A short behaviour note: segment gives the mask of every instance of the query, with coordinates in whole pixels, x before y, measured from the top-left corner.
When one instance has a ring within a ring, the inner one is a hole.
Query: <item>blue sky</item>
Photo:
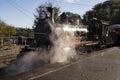
[[[16,27],[25,27],[23,28],[27,27],[32,28],[33,23],[35,18],[34,19],[34,14],[36,14],[36,9],[38,6],[47,2],[52,2],[54,6],[60,7],[60,11],[62,12],[64,11],[68,11],[76,13],[81,15],[81,16],[87,11],[91,9],[92,9],[95,4],[100,3],[105,1],[107,0],[0,0],[0,20],[2,20],[7,23],[7,24],[12,25]]]

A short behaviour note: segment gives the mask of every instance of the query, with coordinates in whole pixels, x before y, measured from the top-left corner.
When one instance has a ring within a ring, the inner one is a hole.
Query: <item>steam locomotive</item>
[[[87,39],[89,40],[96,41],[100,42],[99,43],[100,47],[105,46],[115,45],[119,45],[120,41],[120,33],[119,35],[120,31],[120,25],[116,24],[117,25],[110,25],[112,26],[108,25],[110,24],[104,23],[101,21],[96,19],[92,19],[89,23],[88,32],[89,30],[88,35]]]
[[[86,52],[88,53],[92,51],[93,50],[97,50],[95,49],[99,50],[106,47],[113,45],[120,45],[120,26],[119,24],[113,25],[110,26],[109,24],[105,23],[102,21],[95,18],[94,18],[90,20],[89,19],[87,30],[85,34],[82,32],[76,31],[72,34],[75,34],[76,38],[75,36],[75,43],[71,43],[73,47],[74,45],[75,47],[75,48],[78,53],[82,51],[82,52]],[[39,47],[49,50],[49,48],[51,48],[53,44],[51,39],[50,37],[53,32],[52,31],[51,24],[57,24],[55,23],[54,22],[53,17],[54,11],[53,11],[54,9],[50,7],[41,7],[40,18],[40,23],[37,25],[36,26],[34,30],[34,37],[37,47]],[[30,51],[33,49],[28,49],[28,47],[26,47],[20,52],[22,53],[18,55],[18,59],[19,58],[25,55],[25,53],[23,52]],[[67,32],[66,35],[69,35]],[[80,37],[82,36],[83,38]],[[68,49],[70,48],[65,48]],[[51,61],[51,56],[50,59]]]
[[[40,23],[34,26],[36,26],[34,30],[34,35],[36,42],[37,46],[39,47],[48,48],[51,44],[52,46],[52,41],[50,39],[51,31],[52,33],[51,27],[51,23],[55,22],[54,21],[53,16],[54,18],[53,13],[54,15],[53,11],[54,12],[52,7],[50,7],[40,6],[40,12],[39,16],[40,14],[40,19],[38,19],[38,23]]]
[[[109,24],[105,23],[102,21],[95,18],[94,18],[90,20],[89,19],[88,25],[88,29],[87,27],[88,33],[87,31],[87,36],[84,40],[80,41],[76,44],[75,44],[77,48],[78,51],[82,45],[83,48],[83,45],[86,49],[93,48],[99,48],[97,49],[105,47],[112,45],[119,45],[120,43],[120,25],[114,25],[110,26]],[[38,26],[37,24],[34,30],[35,34],[35,39],[38,46],[41,47],[48,48],[51,44],[52,46],[52,42],[50,38],[51,32],[52,32],[50,23],[55,24],[54,21],[54,9],[50,7],[41,7],[40,18],[40,23]],[[79,35],[78,37],[80,37]]]

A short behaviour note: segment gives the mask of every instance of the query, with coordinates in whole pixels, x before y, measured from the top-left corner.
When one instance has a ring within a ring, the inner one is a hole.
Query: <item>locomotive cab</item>
[[[99,46],[106,45],[108,32],[108,25],[110,24],[105,23],[100,20],[95,19],[91,19],[93,20],[90,20],[88,27],[88,31],[87,40],[90,41],[96,41],[101,45]]]

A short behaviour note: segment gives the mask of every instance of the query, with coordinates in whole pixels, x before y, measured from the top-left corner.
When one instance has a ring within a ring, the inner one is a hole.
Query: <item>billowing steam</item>
[[[7,70],[7,71],[12,72],[8,70],[12,70],[15,74],[18,73],[26,71],[32,69],[33,67],[40,66],[44,65],[45,63],[49,63],[48,62],[53,64],[54,63],[65,63],[71,61],[71,59],[75,58],[76,54],[77,56],[74,44],[75,43],[74,39],[75,35],[74,37],[74,31],[77,29],[72,28],[68,28],[72,26],[68,25],[55,25],[49,24],[51,25],[52,33],[50,36],[51,40],[53,43],[53,47],[49,50],[38,48],[38,50],[27,53],[21,58],[17,60],[19,61],[15,62],[8,67]]]
[[[39,48],[38,50],[25,53],[24,52],[25,55],[19,58],[15,61],[14,61],[10,64],[8,68],[6,68],[6,73],[9,75],[13,75],[23,72],[28,71],[34,68],[41,67],[39,66],[44,66],[45,63],[48,63],[48,57],[49,59],[48,51],[44,49]]]
[[[50,62],[53,63],[61,63],[70,61],[70,60],[76,56],[76,53],[74,43],[75,43],[74,38],[75,38],[74,35],[73,29],[69,28],[71,26],[67,25],[59,25],[61,26],[57,26],[55,29],[55,33],[57,38],[53,41],[54,40],[52,40],[54,44],[53,49],[52,47],[52,52],[53,52],[55,53],[51,56],[52,58]]]

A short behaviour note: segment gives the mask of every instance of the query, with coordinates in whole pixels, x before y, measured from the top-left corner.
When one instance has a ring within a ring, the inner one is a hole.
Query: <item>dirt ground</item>
[[[19,45],[8,45],[10,46],[5,46],[1,48],[0,49],[0,68],[6,67],[8,63],[12,60],[16,58],[16,57],[19,53],[21,49],[23,46]]]
[[[3,80],[120,80],[120,47],[113,47],[102,50],[93,52],[90,54],[85,55],[87,56],[81,55],[79,56],[85,56],[73,62],[66,64],[63,65],[61,64],[56,65],[56,64],[47,65],[42,67],[36,68],[32,70],[18,74],[13,76],[7,77]],[[11,75],[11,72],[10,73]]]

